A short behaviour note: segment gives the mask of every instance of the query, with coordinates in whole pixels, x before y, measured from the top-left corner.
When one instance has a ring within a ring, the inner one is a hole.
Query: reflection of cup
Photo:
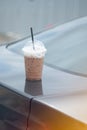
[[[26,45],[23,49],[24,54],[25,64],[26,78],[28,80],[41,80],[42,76],[43,65],[44,57],[46,50],[42,42],[38,41],[35,41],[34,45],[35,47],[35,49],[33,49],[32,42],[30,41],[27,46]]]
[[[42,81],[41,80],[37,81],[32,81],[26,80],[25,85],[25,92],[32,95],[33,96],[42,95],[43,94],[42,87]]]

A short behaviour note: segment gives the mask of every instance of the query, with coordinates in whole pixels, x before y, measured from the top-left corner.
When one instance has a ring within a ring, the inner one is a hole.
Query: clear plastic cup
[[[25,46],[24,47],[22,50],[23,50],[24,54],[25,68],[26,79],[29,80],[41,80],[42,78],[42,74],[43,68],[44,58],[46,51],[46,49],[44,45],[41,41],[35,41],[34,44],[34,49],[33,46],[32,41],[28,41],[30,42]]]

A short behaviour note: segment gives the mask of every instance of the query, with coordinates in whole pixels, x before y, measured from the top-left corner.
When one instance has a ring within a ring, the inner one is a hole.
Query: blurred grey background
[[[59,26],[59,25],[80,17],[83,17],[87,15],[87,0],[0,0],[0,41],[3,42],[8,42],[14,40],[15,40],[26,37],[26,36],[30,35],[30,31],[29,29],[32,25],[35,34],[36,33],[48,29],[57,25]]]

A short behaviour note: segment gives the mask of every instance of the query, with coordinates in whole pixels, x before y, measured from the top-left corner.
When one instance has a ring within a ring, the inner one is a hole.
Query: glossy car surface
[[[0,106],[1,118],[0,122],[2,127],[2,130],[7,129],[5,130],[15,129],[20,130],[24,129],[35,130],[59,130],[57,129],[64,130],[87,130],[87,113],[86,109],[87,107],[86,103],[87,93],[87,87],[86,68],[84,68],[84,64],[77,64],[83,62],[76,62],[79,61],[84,61],[84,58],[86,58],[86,41],[87,41],[86,37],[87,17],[80,19],[49,30],[49,31],[44,32],[35,36],[36,39],[43,41],[48,51],[47,52],[44,63],[42,80],[35,82],[27,81],[25,77],[24,59],[22,51],[22,47],[27,43],[30,38],[18,41],[13,43],[6,46],[1,46],[0,49],[0,90],[1,88],[0,95],[0,101],[1,99]],[[84,54],[80,55],[80,50],[84,50]]]

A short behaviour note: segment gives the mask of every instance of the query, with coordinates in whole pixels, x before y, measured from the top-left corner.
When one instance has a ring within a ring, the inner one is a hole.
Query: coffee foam
[[[44,57],[45,54],[47,50],[46,49],[44,45],[41,41],[34,41],[34,48],[36,49],[33,49],[33,46],[32,41],[29,41],[24,47],[22,50],[23,50],[25,56],[39,58]]]

